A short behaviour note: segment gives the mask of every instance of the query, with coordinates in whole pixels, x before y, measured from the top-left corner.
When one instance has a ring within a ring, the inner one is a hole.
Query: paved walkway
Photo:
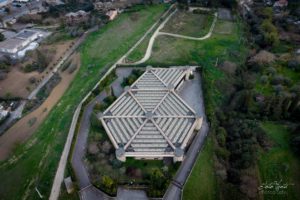
[[[111,197],[110,197],[105,194],[95,187],[91,185],[83,189],[79,192],[79,196],[81,200],[111,200],[116,199]]]
[[[141,190],[138,190],[126,189],[122,187],[119,187],[117,191],[117,196],[116,200],[148,200],[148,198],[145,191]]]

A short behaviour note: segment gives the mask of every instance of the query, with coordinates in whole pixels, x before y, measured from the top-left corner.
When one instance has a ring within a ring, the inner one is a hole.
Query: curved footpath
[[[137,65],[145,62],[150,58],[152,51],[153,45],[155,41],[156,37],[161,33],[159,31],[163,28],[164,28],[165,25],[169,20],[177,11],[177,9],[173,11],[160,25],[156,30],[152,36],[151,37],[149,41],[148,46],[146,52],[144,56],[141,60],[134,63],[130,63],[126,64],[125,62],[125,65]]]
[[[170,33],[166,32],[160,32],[164,27],[165,25],[169,20],[178,10],[177,9],[167,17],[159,26],[151,37],[148,44],[144,57],[140,60],[136,62],[132,63],[122,63],[122,65],[138,65],[143,63],[147,61],[151,56],[153,48],[154,43],[156,38],[161,35],[165,35],[173,37],[191,40],[200,41],[205,40],[211,37],[213,31],[215,27],[215,25],[217,21],[218,16],[217,12],[213,15],[215,16],[212,24],[210,28],[208,33],[205,36],[201,37],[194,37],[177,34]]]

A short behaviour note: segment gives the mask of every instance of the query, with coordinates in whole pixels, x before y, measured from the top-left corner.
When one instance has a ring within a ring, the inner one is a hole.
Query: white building
[[[1,53],[10,55],[12,58],[16,58],[17,57],[17,53],[22,50],[27,48],[31,43],[35,41],[42,36],[38,31],[30,30],[25,29],[16,35],[12,38],[6,40],[2,42],[0,42],[0,51]]]
[[[117,16],[118,15],[118,11],[116,10],[111,10],[107,12],[106,13],[106,17],[107,15],[110,21],[114,20]]]
[[[1,121],[7,117],[9,113],[8,111],[4,109],[4,108],[0,103],[0,121]]]
[[[12,3],[13,0],[0,0],[0,8],[3,7],[7,6],[8,4]]]
[[[200,130],[202,123],[202,117],[197,116],[195,111],[177,94],[176,90],[184,84],[184,80],[188,79],[193,69],[184,67],[177,67],[175,68],[147,68],[147,71],[110,106],[104,113],[100,115],[100,119],[112,143],[116,150],[116,157],[122,161],[126,161],[126,157],[133,157],[137,159],[162,159],[165,157],[172,157],[174,162],[183,160],[185,149],[193,136],[195,131]]]

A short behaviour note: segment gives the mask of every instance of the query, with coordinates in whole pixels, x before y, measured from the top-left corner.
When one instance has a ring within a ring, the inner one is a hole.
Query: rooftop
[[[176,92],[176,88],[187,75],[191,73],[191,68],[150,68],[129,88],[104,112],[100,118],[114,146],[117,150],[116,153],[117,157],[124,155],[128,157],[144,156],[145,157],[164,157],[183,156],[184,148],[191,137],[197,123],[198,118],[194,110],[184,102],[184,101]]]
[[[34,35],[38,33],[35,31],[28,30],[24,30],[22,31],[15,36],[17,38],[21,39],[25,39],[29,38]]]
[[[7,49],[12,49],[20,47],[18,46],[22,46],[23,39],[22,41],[22,39],[14,38],[10,38],[12,39],[8,39],[4,41],[0,42],[0,48]]]

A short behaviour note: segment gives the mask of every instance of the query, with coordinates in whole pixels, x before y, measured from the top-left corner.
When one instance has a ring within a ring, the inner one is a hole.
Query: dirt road
[[[17,144],[22,143],[28,139],[36,130],[43,121],[53,107],[56,104],[67,89],[73,79],[79,68],[80,64],[80,57],[78,53],[73,56],[73,63],[77,63],[77,70],[70,74],[69,75],[68,70],[60,74],[62,78],[61,82],[55,87],[49,96],[41,106],[18,121],[15,125],[8,129],[6,133],[0,137],[0,160],[3,160],[7,158],[13,150]]]

